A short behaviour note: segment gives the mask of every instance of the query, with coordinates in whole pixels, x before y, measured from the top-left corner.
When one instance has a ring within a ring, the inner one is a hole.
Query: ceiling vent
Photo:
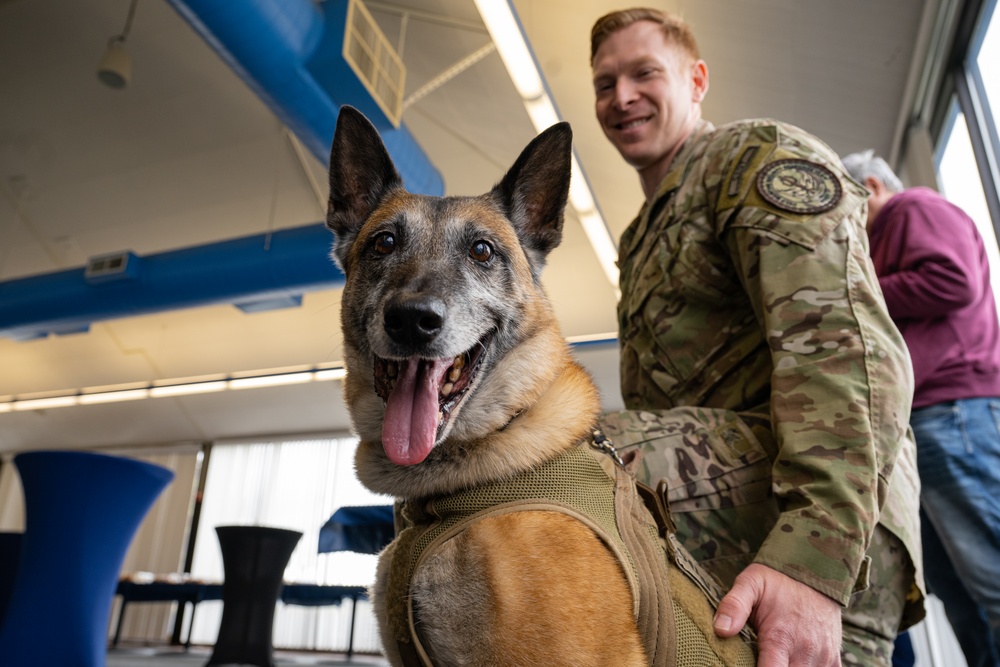
[[[93,257],[88,260],[84,273],[85,281],[89,284],[99,284],[122,280],[133,280],[138,278],[140,269],[140,259],[133,253],[129,251],[122,251],[111,254]]]
[[[382,110],[395,127],[399,126],[402,110],[405,76],[405,68],[400,58],[367,9],[359,0],[348,0],[346,27],[344,34],[343,57]]]

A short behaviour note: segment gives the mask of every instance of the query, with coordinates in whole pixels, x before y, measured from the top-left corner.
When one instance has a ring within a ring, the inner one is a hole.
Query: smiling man
[[[710,78],[689,27],[681,21],[652,8],[614,12],[598,20],[591,34],[596,117],[608,139],[638,174],[646,200],[619,242],[622,298],[618,308],[622,391],[627,411],[606,415],[604,427],[620,447],[644,449],[640,478],[661,491],[672,511],[680,541],[729,589],[715,616],[715,633],[730,637],[748,623],[758,632],[760,665],[888,665],[896,632],[923,617],[919,549],[914,449],[908,426],[913,374],[901,336],[889,317],[869,258],[865,229],[867,192],[845,174],[835,152],[800,129],[772,120],[742,121],[717,128],[700,117]]]

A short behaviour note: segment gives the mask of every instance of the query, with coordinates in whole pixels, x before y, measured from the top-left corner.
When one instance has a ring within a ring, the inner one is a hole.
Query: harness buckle
[[[591,447],[608,455],[623,469],[625,469],[625,465],[617,451],[612,441],[604,435],[600,429],[593,429],[590,444]]]

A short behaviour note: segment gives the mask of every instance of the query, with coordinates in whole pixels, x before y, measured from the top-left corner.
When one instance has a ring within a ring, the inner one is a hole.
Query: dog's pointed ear
[[[343,270],[349,249],[362,225],[389,190],[402,186],[402,181],[376,129],[360,111],[347,105],[340,108],[331,151],[329,175],[330,191],[326,224],[336,235],[334,258]]]
[[[562,234],[564,210],[567,202],[571,175],[572,133],[569,123],[560,122],[547,129],[530,142],[500,182],[493,189],[489,195],[498,200],[514,226],[521,242],[527,252],[536,280],[549,252],[559,244]]]

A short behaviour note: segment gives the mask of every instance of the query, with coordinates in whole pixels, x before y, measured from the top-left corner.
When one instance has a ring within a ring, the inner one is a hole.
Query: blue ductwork
[[[248,312],[299,304],[303,292],[342,286],[343,278],[328,256],[332,236],[322,223],[299,228],[141,257],[128,255],[129,271],[98,278],[82,268],[0,282],[0,336],[21,340],[88,330],[91,322],[229,302]],[[348,103],[362,110],[380,131],[387,148],[410,192],[439,196],[444,192],[443,180],[405,127],[394,127],[376,103],[347,71],[341,53],[347,0],[328,0],[320,6],[309,0],[167,0],[259,96],[323,164],[327,164],[339,107]]]
[[[167,0],[265,102],[323,164],[327,164],[339,107],[347,103],[357,107],[376,125],[408,189],[416,193],[439,196],[444,193],[443,180],[404,125],[394,128],[379,107],[350,74],[334,76],[330,72],[346,71],[342,54],[346,0],[328,0],[320,6],[309,0]]]
[[[90,323],[113,318],[151,314],[167,310],[231,303],[250,311],[260,310],[262,306],[291,305],[305,292],[342,286],[344,278],[328,256],[333,234],[324,225],[316,224],[146,256],[128,255],[128,269],[95,280],[82,268],[0,282],[0,336],[21,340],[43,337],[51,333],[73,333],[86,330]]]

